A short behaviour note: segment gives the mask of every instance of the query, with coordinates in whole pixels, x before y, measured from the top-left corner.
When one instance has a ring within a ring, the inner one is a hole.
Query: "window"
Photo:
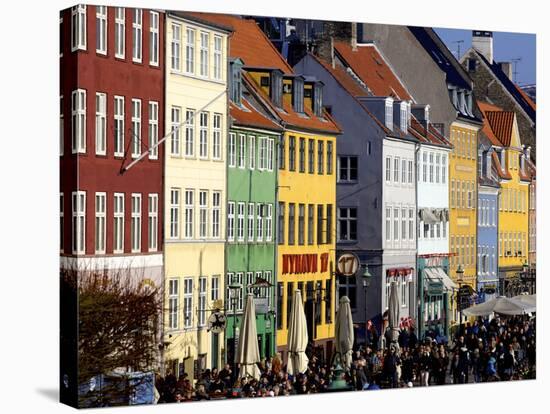
[[[295,243],[295,205],[294,203],[290,203],[288,204],[289,208],[288,230],[288,244],[290,245],[294,245]]]
[[[248,152],[249,168],[253,171],[255,167],[256,153],[255,146],[256,138],[253,136],[248,136]]]
[[[208,191],[202,190],[199,193],[199,238],[203,239],[208,237]]]
[[[429,182],[432,183],[434,182],[434,155],[431,151],[429,155]]]
[[[304,171],[305,173],[305,138],[300,137],[302,138],[299,138],[299,172],[303,173]]]
[[[142,199],[141,194],[132,194],[131,199],[132,206],[131,213],[131,246],[132,252],[137,252],[141,251],[141,205]]]
[[[277,282],[276,301],[277,299],[276,309],[278,309],[278,313],[279,313],[276,318],[276,325],[277,323],[276,329],[279,330],[283,328],[283,302],[285,286],[283,282]]]
[[[102,54],[107,54],[107,6],[96,6],[96,52]]]
[[[192,75],[195,71],[195,29],[187,28],[186,32],[187,36],[186,47],[186,72]]]
[[[401,168],[402,166],[401,175],[401,181],[403,184],[407,183],[407,160],[403,159],[402,158],[402,163]]]
[[[315,158],[314,160],[315,148],[315,140],[313,139],[309,139],[308,142],[308,173],[313,174],[314,172],[314,164]]]
[[[263,224],[263,212],[265,207],[266,206],[259,203],[256,204],[257,216],[256,221],[257,227],[257,231],[256,235],[257,237],[257,241],[260,242],[263,240],[264,235]]]
[[[115,10],[115,57],[124,59],[125,55],[125,9],[121,7],[117,7]]]
[[[347,277],[349,276],[338,276],[338,291],[339,297],[347,296],[350,301],[350,305],[351,309],[357,309],[357,281],[355,276]]]
[[[113,253],[122,253],[124,249],[124,193],[115,193],[114,196],[114,238]]]
[[[274,139],[270,138],[268,139],[267,140],[267,170],[269,171],[273,171],[273,161],[274,143]]]
[[[447,177],[447,159],[446,155],[442,155],[441,158],[441,183],[444,184],[446,183]]]
[[[86,149],[86,91],[82,89],[78,89],[72,92],[72,153],[85,153]]]
[[[414,240],[414,209],[410,208],[409,209],[408,219],[409,221],[409,240]]]
[[[271,242],[272,238],[272,225],[273,217],[272,219],[273,211],[273,206],[272,204],[268,204],[266,205],[267,209],[267,213],[265,226],[266,242]]]
[[[136,158],[139,157],[141,149],[141,118],[142,108],[140,99],[132,99],[132,158]]]
[[[95,126],[96,154],[101,155],[106,155],[106,93],[96,93],[96,113]]]
[[[214,54],[213,71],[213,75],[214,79],[218,80],[222,80],[222,38],[219,36],[214,36]]]
[[[278,157],[279,169],[284,169],[285,167],[285,159],[286,155],[285,154],[285,140],[284,136],[280,136],[279,140],[278,151]]]
[[[221,193],[218,191],[214,191],[212,195],[212,238],[220,238],[220,221],[221,199]]]
[[[149,158],[152,159],[158,159],[158,150],[157,146],[158,142],[158,119],[159,115],[158,110],[158,102],[150,101],[149,104],[149,137],[149,147],[150,145]]]
[[[398,208],[394,208],[393,211],[394,228],[394,232],[393,236],[394,241],[398,241],[399,239],[399,210]]]
[[[332,210],[332,204],[328,204],[326,207],[326,238],[325,243],[330,244],[332,243],[332,223],[333,219]]]
[[[407,209],[403,208],[401,210],[401,239],[404,241],[408,240],[407,239]]]
[[[296,169],[295,163],[296,149],[296,137],[294,136],[290,136],[289,139],[289,171],[295,171]]]
[[[349,156],[339,156],[339,175],[338,180],[341,182],[350,182],[357,181],[358,171],[358,158]]]
[[[221,159],[221,146],[222,130],[221,132],[222,115],[217,113],[213,115],[213,131],[212,154],[212,158],[217,160]]]
[[[238,162],[238,168],[244,169],[245,167],[246,151],[246,135],[242,134],[239,134],[239,141]]]
[[[189,329],[192,325],[193,321],[193,317],[192,313],[193,309],[193,278],[185,278],[184,281],[183,306],[184,327]]]
[[[423,177],[422,181],[424,182],[428,182],[427,177],[427,165],[428,167],[427,158],[427,154],[428,153],[424,152],[422,154],[422,177]]]
[[[244,226],[245,216],[245,203],[241,202],[240,201],[237,205],[237,241],[241,242],[244,241]]]
[[[339,208],[338,211],[339,215],[338,219],[339,227],[339,241],[357,241],[357,208]]]
[[[219,287],[220,277],[218,276],[213,276],[211,279],[211,300],[214,301],[219,299]]]
[[[234,133],[230,133],[229,135],[228,156],[229,166],[231,167],[235,167],[236,165],[236,134]]]
[[[410,160],[408,162],[408,181],[407,179],[408,184],[412,184],[413,182],[413,162],[414,161]]]
[[[199,120],[199,158],[208,158],[208,124],[209,112],[201,112]]]
[[[72,250],[73,254],[85,254],[85,225],[86,203],[86,193],[83,191],[77,191],[72,193],[72,234],[73,232],[72,241]]]
[[[181,152],[180,148],[181,138],[180,132],[181,114],[181,107],[172,106],[171,111],[171,145],[170,150],[172,156],[180,156]]]
[[[150,56],[149,55],[150,60],[149,65],[158,66],[159,62],[159,12],[150,11],[150,40],[149,44]]]
[[[87,36],[86,23],[86,5],[78,5],[71,8],[71,51],[80,50],[86,50],[86,40]]]
[[[255,212],[254,203],[248,203],[247,220],[247,238],[249,242],[253,242],[254,240],[254,232]]]
[[[194,133],[195,117],[195,113],[194,109],[187,109],[186,112],[185,140],[185,156],[190,157],[194,157]]]
[[[304,245],[305,241],[305,205],[303,204],[299,204],[298,209],[298,244],[300,245]]]
[[[157,251],[158,245],[158,194],[149,194],[148,199],[148,251]]]
[[[102,192],[95,193],[95,254],[104,254],[106,250],[105,233],[106,235],[106,193]]]
[[[142,9],[134,9],[132,26],[133,46],[133,51],[132,60],[135,62],[141,63],[142,59]]]
[[[400,159],[399,157],[395,157],[394,160],[394,174],[393,181],[396,183],[400,182],[399,181],[399,173],[400,163]]]
[[[209,34],[201,31],[200,36],[200,76],[207,77],[209,76],[208,55],[209,57]]]
[[[333,142],[329,141],[327,143],[327,174],[329,174],[329,175],[333,173]]]
[[[436,162],[435,169],[435,182],[438,183],[440,182],[441,157],[441,155],[440,154],[436,154],[435,158]]]
[[[115,96],[114,107],[114,156],[124,156],[124,137],[125,123],[124,116],[125,118],[124,103],[124,97],[120,96]]]
[[[386,165],[385,178],[386,182],[391,182],[391,157],[386,157]]]
[[[233,202],[228,202],[227,221],[227,237],[228,241],[234,241],[234,237],[235,215],[235,203]]]
[[[181,69],[181,59],[180,61],[181,53],[181,46],[180,42],[181,36],[181,28],[179,24],[172,24],[172,28],[171,51],[171,69],[179,72]]]
[[[60,192],[60,234],[59,232],[60,238],[60,251],[63,252],[64,250],[64,229],[65,225],[64,218],[64,209],[65,211],[64,204],[64,194]]]
[[[323,224],[324,220],[323,213],[324,215],[323,209],[323,205],[317,205],[317,244],[319,245],[324,244],[323,233]]]
[[[268,142],[266,137],[259,137],[258,140],[259,151],[258,160],[258,169],[261,170],[265,170],[267,167],[267,154],[268,150],[267,148]]]
[[[180,198],[180,190],[172,187],[170,195],[170,238],[174,239],[175,238],[179,238],[179,220]]]
[[[406,307],[407,305],[408,289],[409,285],[405,278],[403,278],[403,279],[401,282],[401,303],[402,307]]]
[[[318,141],[318,153],[317,157],[318,165],[318,174],[323,174],[324,172],[324,142],[322,141]]]
[[[186,189],[185,192],[184,218],[185,222],[185,231],[184,236],[187,240],[193,238],[194,234],[194,189]]]
[[[278,243],[280,244],[284,244],[285,226],[285,206],[284,202],[279,202],[278,215]]]
[[[178,329],[178,321],[179,309],[178,311],[179,303],[179,279],[169,279],[169,308],[168,312],[169,318],[168,324],[170,329]]]
[[[201,327],[205,326],[206,322],[206,306],[207,284],[207,277],[199,277],[199,284],[198,307],[198,326]]]

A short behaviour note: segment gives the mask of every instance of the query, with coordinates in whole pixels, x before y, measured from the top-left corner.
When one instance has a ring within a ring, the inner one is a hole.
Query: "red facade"
[[[164,135],[164,14],[158,11],[158,66],[150,65],[150,10],[142,9],[141,35],[142,43],[142,63],[137,63],[132,60],[134,8],[126,8],[124,18],[125,58],[115,57],[115,7],[107,7],[106,55],[96,52],[96,7],[88,5],[86,9],[86,50],[72,51],[71,31],[73,25],[71,8],[61,12],[60,25],[60,93],[62,97],[63,153],[60,157],[61,191],[64,195],[62,241],[64,247],[62,255],[74,256],[72,249],[72,191],[86,191],[85,228],[85,254],[77,256],[95,256],[95,192],[106,192],[105,231],[105,256],[115,256],[157,253],[163,250],[163,170],[164,150],[163,145],[158,146],[158,159],[151,159],[148,155],[123,174],[123,167],[132,162],[131,134],[132,122],[132,99],[141,99],[141,152],[147,151],[149,143],[149,102],[156,102],[158,106],[157,126],[159,141]],[[73,124],[71,94],[78,89],[86,90],[85,153],[72,154],[71,132]],[[96,93],[104,93],[106,97],[106,155],[96,155]],[[114,234],[114,193],[124,193],[124,248],[122,253],[113,254]],[[141,193],[141,252],[131,252],[131,232],[132,193]],[[123,156],[114,156],[115,136],[115,95],[124,97],[124,129]],[[149,252],[148,199],[150,194],[158,194],[157,223],[157,252]]]

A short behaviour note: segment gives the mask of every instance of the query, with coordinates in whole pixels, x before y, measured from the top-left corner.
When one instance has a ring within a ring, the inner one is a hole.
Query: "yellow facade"
[[[176,374],[186,371],[192,379],[196,359],[200,368],[220,367],[223,360],[223,332],[216,337],[207,330],[206,323],[213,310],[220,305],[223,311],[226,177],[227,98],[226,93],[227,33],[169,15],[166,24],[166,38],[169,43],[175,38],[179,41],[179,56],[171,56],[178,47],[167,47],[165,120],[166,131],[174,130],[176,126],[195,114],[192,128],[183,126],[165,141],[165,278],[164,359],[166,368]],[[204,58],[205,49],[208,56],[207,63],[201,68]]]
[[[520,177],[521,161],[521,143],[516,119],[514,118],[510,146],[505,148],[505,169],[510,174],[511,179],[501,179],[501,191],[499,197],[499,219],[498,223],[499,239],[499,256],[498,260],[499,270],[503,271],[515,269],[517,273],[528,258],[529,211],[528,207],[529,181],[522,181]]]
[[[279,170],[278,184],[279,188],[278,200],[279,204],[278,231],[283,237],[283,242],[278,244],[277,281],[283,289],[278,291],[281,307],[278,311],[279,325],[277,332],[277,347],[287,346],[288,320],[293,291],[300,287],[304,302],[308,327],[313,334],[313,340],[318,344],[334,338],[335,292],[335,284],[331,272],[335,259],[336,163],[336,140],[334,136],[321,135],[292,130],[286,130],[282,144],[285,150],[278,153],[284,156],[284,165]],[[316,269],[303,264],[297,271],[289,262],[283,263],[291,257],[303,260],[304,255],[314,255]],[[319,173],[319,146],[322,142],[323,149],[322,173]],[[300,172],[301,158],[300,143],[302,139],[306,148],[303,152],[303,172]],[[314,144],[313,157],[310,161],[309,143]],[[290,212],[294,207],[294,223],[293,227]],[[313,173],[310,173],[310,162],[313,166]],[[294,145],[294,155],[290,154]],[[322,211],[321,221],[318,214]],[[294,244],[291,236],[294,232]],[[310,212],[314,214],[310,220]]]

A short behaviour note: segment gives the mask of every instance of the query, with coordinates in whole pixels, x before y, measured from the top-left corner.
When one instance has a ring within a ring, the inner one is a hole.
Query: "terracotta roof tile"
[[[336,80],[347,91],[354,96],[369,96],[368,90],[364,87],[356,80],[341,66],[337,65],[333,68],[331,64],[322,59],[320,59],[312,54],[310,55],[319,62]]]
[[[515,112],[503,111],[491,111],[483,113],[488,120],[492,130],[501,143],[506,147],[510,146],[512,134]]]
[[[519,92],[532,109],[536,111],[536,105],[533,101],[530,96],[526,94],[524,90],[520,88],[517,84],[514,84],[514,85]]]
[[[279,132],[283,130],[282,127],[275,122],[271,120],[254,108],[247,100],[243,98],[242,103],[243,109],[232,102],[230,102],[230,116],[234,119],[234,123],[237,125],[263,128]]]
[[[428,132],[427,134],[425,126],[414,117],[411,117],[411,124],[409,130],[420,142],[432,144],[442,146],[452,147],[451,143],[442,135],[439,132],[433,125],[429,124],[428,128]]]

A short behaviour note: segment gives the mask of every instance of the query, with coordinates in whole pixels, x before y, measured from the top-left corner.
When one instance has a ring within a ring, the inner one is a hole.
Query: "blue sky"
[[[507,32],[493,32],[493,40],[494,60],[499,61],[512,61],[512,59],[521,58],[517,65],[517,74],[515,80],[520,85],[536,83],[536,36],[533,34],[513,33]],[[471,30],[447,29],[433,28],[445,43],[450,50],[457,56],[458,48],[458,44],[453,42],[462,40],[465,42],[460,44],[460,53],[462,54],[470,48],[472,39]]]

